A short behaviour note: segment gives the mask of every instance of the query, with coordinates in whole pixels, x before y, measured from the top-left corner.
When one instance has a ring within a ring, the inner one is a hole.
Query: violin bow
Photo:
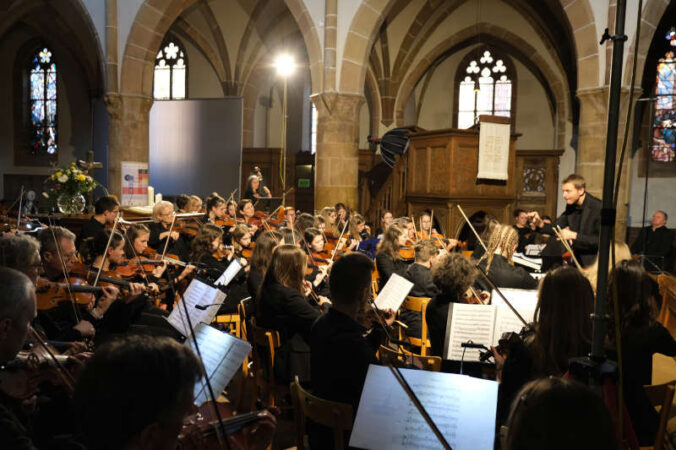
[[[434,227],[434,211],[432,208],[431,212],[430,225],[429,233],[430,239],[432,236],[432,231]]]
[[[124,233],[123,234],[124,238],[132,252],[137,262],[137,263],[141,269],[141,272],[142,278],[145,284],[148,289],[150,288],[150,284],[144,270],[143,271],[141,261],[139,256],[135,250],[133,244],[130,240],[129,237],[126,232]]]
[[[120,219],[120,213],[118,212],[117,214],[111,230],[109,236],[105,249],[102,256],[101,264],[99,265],[93,286],[96,287],[98,283],[101,274],[105,259],[107,256],[107,252],[111,244],[113,236],[115,233],[117,225]]]
[[[457,203],[457,207],[461,213],[464,219],[474,234],[478,241],[482,246],[486,252],[488,251],[486,246],[466,215],[464,211],[461,206]]]
[[[335,247],[334,248],[330,262],[333,262],[334,259],[337,251],[338,247],[347,227],[348,221],[346,221],[344,225]]]
[[[17,219],[17,230],[19,229],[21,220],[22,209],[24,193],[24,186],[22,185],[19,198],[19,203]]]
[[[385,358],[385,363],[409,398],[433,432],[440,443],[446,450],[453,450],[437,426],[429,415],[420,401],[402,374],[398,367],[394,366],[388,358]]]
[[[174,214],[172,218],[172,221],[169,228],[167,237],[166,239],[164,248],[161,256],[163,261],[168,249],[168,245],[171,238],[171,233],[175,224],[176,218],[176,214]]]
[[[487,281],[491,287],[501,298],[523,324],[524,326],[528,326],[527,322],[515,308],[512,304],[495,284],[489,277],[485,270],[478,264],[474,265]],[[486,251],[488,251],[486,245],[484,244],[476,230],[471,223],[458,203],[458,207],[464,217],[467,224],[473,232],[479,241]]]
[[[410,217],[413,223],[414,228],[414,232],[415,240],[417,241],[418,239],[417,235],[417,231],[415,223],[414,217],[413,215]]]
[[[233,190],[226,201],[226,204],[230,202],[230,201],[234,199],[234,195],[238,190],[238,188],[237,188]]]
[[[565,238],[564,240],[562,233],[562,230],[558,224],[553,230],[557,237],[561,242],[565,249],[571,254],[573,261],[578,269],[578,270],[582,271],[582,267],[576,257],[574,252],[573,252],[572,248]]]
[[[60,248],[60,244],[57,239],[53,228],[53,224],[50,217],[48,215],[48,219],[49,227],[50,231],[55,244],[56,251],[60,262],[62,271],[66,284],[69,300],[70,298],[71,302],[75,319],[79,322],[81,319],[78,310],[76,306],[76,302],[72,292],[72,285],[70,279],[66,270],[65,258],[64,258]]]
[[[45,342],[40,335],[36,331],[29,323],[28,328],[29,332],[37,343],[43,348],[54,363],[58,373],[60,373],[65,386],[70,393],[73,393],[76,382],[72,375],[67,371],[49,348]]]

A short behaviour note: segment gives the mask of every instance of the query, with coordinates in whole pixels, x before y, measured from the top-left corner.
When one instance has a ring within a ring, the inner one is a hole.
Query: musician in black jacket
[[[665,212],[660,210],[654,213],[651,220],[651,225],[642,229],[638,237],[631,248],[632,253],[643,255],[645,259],[650,259],[644,262],[644,268],[651,272],[658,272],[661,270],[669,271],[671,267],[671,260],[674,234],[673,230],[669,230],[666,226],[667,216]]]
[[[432,280],[431,270],[432,264],[437,260],[438,250],[434,242],[430,240],[421,240],[415,244],[414,248],[415,260],[406,270],[404,277],[415,284],[409,293],[410,296],[432,298],[440,292]],[[401,319],[407,325],[406,334],[413,337],[420,337],[421,329],[421,314],[413,311],[401,310]]]
[[[573,250],[578,260],[584,267],[593,263],[597,254],[601,223],[601,201],[587,192],[584,178],[577,174],[571,174],[563,180],[562,187],[563,197],[566,202],[566,208],[562,215],[558,217],[554,224],[550,225],[544,223],[537,212],[529,212],[529,219],[535,226],[537,232],[555,235],[554,230],[557,226],[561,228],[563,238],[570,242]]]
[[[400,256],[399,253],[400,247],[404,245],[407,240],[407,236],[403,230],[392,224],[385,233],[384,237],[377,246],[376,257],[376,262],[379,278],[379,289],[382,289],[394,272],[402,277],[405,273],[408,265]]]
[[[512,257],[519,243],[519,236],[516,230],[511,226],[500,224],[495,227],[487,244],[487,252],[483,255],[479,261],[480,267],[486,271],[488,276],[495,285],[500,288],[536,289],[539,283],[527,273],[524,268],[513,265]],[[478,283],[481,288],[490,292],[491,287],[483,278]]]

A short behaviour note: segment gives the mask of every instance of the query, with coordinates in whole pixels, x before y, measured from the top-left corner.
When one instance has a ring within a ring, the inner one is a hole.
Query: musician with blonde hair
[[[519,242],[519,236],[517,231],[513,227],[503,224],[495,225],[487,244],[487,251],[479,261],[479,266],[487,272],[489,277],[498,287],[526,289],[536,289],[538,285],[537,281],[529,275],[527,271],[521,267],[515,267],[512,257],[518,246]],[[490,290],[490,285],[482,286],[483,289]],[[480,279],[479,284],[484,283]]]

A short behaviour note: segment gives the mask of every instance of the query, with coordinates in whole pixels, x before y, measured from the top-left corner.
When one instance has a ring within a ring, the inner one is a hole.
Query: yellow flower
[[[56,176],[57,178],[62,176],[62,172],[61,171],[57,171]]]
[[[81,174],[77,176],[77,180],[80,181],[85,181],[85,179],[86,179],[84,175]]]

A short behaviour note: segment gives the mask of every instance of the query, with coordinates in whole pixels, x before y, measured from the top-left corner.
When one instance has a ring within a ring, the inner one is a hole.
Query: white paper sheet
[[[250,344],[230,334],[218,330],[204,323],[200,323],[195,328],[195,336],[197,340],[206,374],[209,378],[214,394],[216,398],[222,392],[240,367],[252,348]],[[195,404],[200,405],[207,401],[211,400],[206,382],[202,380],[196,384],[194,391]],[[189,338],[185,343],[196,353],[193,340]]]
[[[496,382],[461,375],[406,369],[400,369],[405,379],[443,435],[454,450],[477,450],[493,448],[498,386]],[[355,447],[371,449],[439,449],[443,447],[388,368],[382,366],[370,365],[349,444]]]
[[[482,120],[480,125],[479,140],[479,154],[477,178],[483,179],[508,180],[509,155],[510,137],[510,124],[496,123]]]
[[[180,300],[167,319],[170,324],[178,331],[186,337],[190,337],[190,327],[186,315],[183,302],[187,308],[191,325],[194,329],[200,322],[211,323],[219,308],[218,306],[209,307],[204,310],[197,309],[195,306],[199,304],[208,305],[222,303],[226,296],[223,292],[216,288],[212,287],[197,279],[193,279]]]
[[[404,300],[411,290],[414,284],[406,279],[396,274],[393,274],[378,295],[375,301],[376,306],[381,310],[391,309],[396,312],[400,307]]]
[[[492,303],[497,307],[497,311],[495,325],[495,330],[492,345],[496,345],[504,333],[509,332],[520,332],[524,325],[494,289],[492,296]],[[530,290],[502,288],[500,290],[524,319],[529,323],[533,321],[535,311],[537,304],[537,290]]]
[[[237,259],[233,259],[221,276],[218,279],[215,283],[215,285],[229,286],[229,284],[239,272],[243,266]]]
[[[450,360],[479,361],[479,349],[462,349],[461,344],[470,340],[476,344],[482,344],[488,347],[493,341],[493,333],[495,321],[495,307],[491,305],[481,305],[453,303],[449,305],[449,321],[447,324],[447,328],[444,353],[446,359]],[[463,350],[465,353],[463,359]]]

